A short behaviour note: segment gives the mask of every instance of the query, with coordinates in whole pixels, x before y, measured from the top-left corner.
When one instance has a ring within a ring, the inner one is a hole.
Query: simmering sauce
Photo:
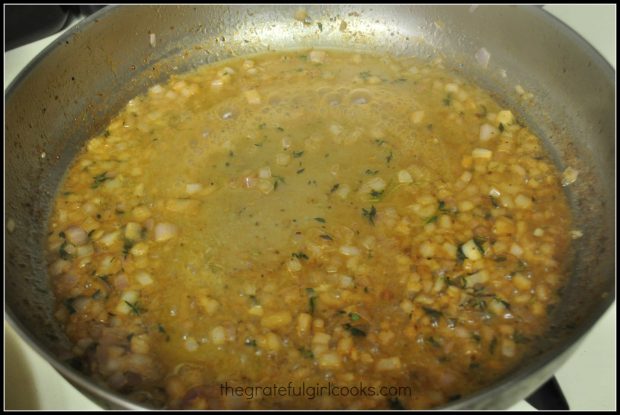
[[[447,71],[437,62],[335,51],[309,50],[272,53],[222,62],[177,76],[129,102],[102,134],[91,139],[73,163],[60,187],[49,225],[48,254],[50,279],[57,299],[56,317],[64,326],[83,368],[98,380],[140,401],[169,408],[428,408],[463,397],[495,381],[519,364],[547,327],[547,312],[558,299],[569,242],[570,216],[559,175],[535,135],[480,88]]]

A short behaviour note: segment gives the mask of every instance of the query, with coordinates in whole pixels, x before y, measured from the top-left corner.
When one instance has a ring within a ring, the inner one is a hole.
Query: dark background
[[[87,16],[106,6],[104,5],[5,5],[5,51],[33,42],[61,31],[78,18]]]

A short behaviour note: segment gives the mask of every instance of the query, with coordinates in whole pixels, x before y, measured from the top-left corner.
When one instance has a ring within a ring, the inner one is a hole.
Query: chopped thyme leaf
[[[361,319],[361,316],[359,314],[352,312],[348,314],[350,315],[349,316],[352,321],[357,321]]]
[[[314,359],[314,355],[312,351],[303,347],[302,346],[299,350],[301,354],[304,358],[310,359]]]
[[[485,239],[481,237],[475,236],[473,239],[474,243],[481,254],[484,254],[485,252],[483,245],[486,240]]]
[[[294,158],[298,158],[302,156],[304,153],[304,151],[293,151],[292,155],[293,155]]]
[[[372,190],[370,193],[370,195],[374,202],[375,201],[379,201],[383,196],[385,191],[380,191]]]
[[[97,188],[107,180],[111,180],[112,178],[107,176],[107,171],[93,177],[94,182],[91,184],[91,188],[93,189]]]
[[[324,218],[320,217],[315,217],[314,220],[321,223],[326,223],[326,220]]]
[[[124,302],[130,307],[132,313],[139,316],[142,311],[138,305],[138,303],[133,304],[127,301]]]
[[[457,250],[457,260],[460,262],[462,262],[467,258],[462,249],[463,245],[462,243],[458,245]]]
[[[446,205],[444,201],[442,200],[439,201],[438,209],[440,212],[445,213],[449,213],[449,211],[446,207]]]
[[[308,300],[309,310],[310,314],[314,314],[314,312],[316,308],[316,300],[317,298],[315,290],[312,288],[306,288],[306,292],[308,296]]]
[[[431,336],[426,339],[426,341],[434,347],[436,348],[440,348],[441,347],[440,343]]]
[[[438,319],[443,316],[443,313],[439,311],[429,307],[422,307],[425,313],[429,316],[434,319]]]
[[[489,197],[494,208],[499,208],[500,206],[500,205],[496,198],[492,196],[489,196]]]
[[[366,332],[356,327],[355,327],[348,323],[347,323],[343,325],[344,329],[350,332],[353,336],[360,337],[364,337],[366,336]]]
[[[310,258],[303,252],[300,251],[292,254],[290,255],[293,257],[299,259],[307,260]]]
[[[376,210],[373,204],[370,209],[368,209],[362,208],[362,213],[363,217],[367,218],[372,225],[374,225],[375,224]]]
[[[432,216],[425,221],[425,224],[428,224],[436,222],[438,218],[437,215],[434,215]]]
[[[63,241],[63,242],[59,249],[59,253],[60,257],[64,260],[67,260],[72,258],[72,255],[67,252],[66,249],[65,249],[68,243],[65,241]]]
[[[125,238],[124,237],[123,250],[124,257],[128,257],[127,256],[129,253],[134,244],[134,242],[129,239]]]

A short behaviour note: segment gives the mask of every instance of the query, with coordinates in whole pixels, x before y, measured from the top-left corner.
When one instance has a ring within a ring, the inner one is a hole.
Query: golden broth
[[[173,408],[428,408],[464,396],[494,381],[519,363],[545,329],[547,308],[557,300],[569,238],[569,212],[557,172],[541,147],[540,140],[482,90],[434,64],[413,59],[313,50],[267,54],[210,65],[171,80],[130,101],[103,134],[90,140],[71,167],[59,191],[50,224],[48,255],[58,317],[90,374],[138,400]],[[288,386],[375,387],[375,396],[337,396],[333,389],[313,398]],[[223,387],[285,386],[287,393],[233,393]]]

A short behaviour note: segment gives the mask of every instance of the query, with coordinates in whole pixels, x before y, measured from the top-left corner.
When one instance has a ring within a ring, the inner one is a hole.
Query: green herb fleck
[[[370,209],[368,209],[362,208],[362,216],[368,219],[371,224],[374,225],[375,223],[376,213],[377,213],[375,208],[373,204]]]
[[[111,180],[112,178],[107,176],[107,171],[93,177],[94,182],[91,184],[91,188],[93,189],[97,188],[107,180]]]
[[[462,262],[467,258],[462,249],[463,245],[464,244],[459,244],[457,248],[457,258],[458,262]]]
[[[305,168],[300,168],[302,169],[297,170],[296,173],[299,174],[303,173],[305,170]]]
[[[355,327],[348,323],[347,323],[343,325],[344,329],[350,332],[353,336],[360,337],[364,337],[366,336],[366,332],[356,327]]]
[[[445,281],[447,285],[452,286],[454,286],[458,288],[465,289],[467,285],[467,281],[465,277],[461,275],[451,279],[449,277],[445,277]]]
[[[106,138],[110,136],[110,131],[107,129],[106,129],[103,135],[105,136],[103,137],[107,137]]]
[[[317,22],[317,25],[320,31],[322,32],[323,30],[323,26],[321,22]]]
[[[348,314],[350,315],[349,316],[352,321],[357,321],[361,319],[361,316],[359,314],[352,312]]]
[[[377,202],[381,200],[383,196],[385,191],[380,191],[372,190],[370,193],[371,199],[372,201]]]
[[[257,347],[257,343],[255,339],[247,338],[244,343],[246,346]]]
[[[291,256],[298,259],[308,260],[309,258],[304,252],[300,251],[299,252],[293,253],[292,252]]]
[[[426,341],[434,347],[436,348],[440,348],[441,346],[439,342],[435,339],[433,339],[435,338],[431,336],[427,338]]]
[[[130,307],[132,313],[139,316],[142,311],[139,306],[137,302],[133,304],[125,300],[124,302]]]
[[[108,281],[110,274],[105,274],[107,275],[97,275],[97,278],[101,279],[104,283],[109,284],[109,281]]]
[[[482,255],[486,251],[484,250],[483,245],[486,240],[487,239],[478,236],[474,236],[473,240],[476,247]]]
[[[373,170],[367,169],[365,172],[366,175],[374,176],[375,175],[380,171],[378,170]]]
[[[332,241],[333,241],[333,239],[330,235],[326,234],[321,234],[320,237],[325,240]]]
[[[438,217],[437,215],[434,215],[432,216],[425,221],[425,224],[428,224],[433,223],[437,221]]]
[[[60,247],[59,249],[59,253],[60,257],[64,260],[68,260],[72,258],[72,255],[70,254],[66,251],[66,247],[68,243],[65,240]]]
[[[76,299],[77,298],[68,298],[63,301],[64,306],[65,306],[70,314],[72,314],[76,313],[76,309],[74,308],[73,303]]]
[[[320,217],[315,217],[314,220],[321,223],[326,223],[326,220],[324,218]]]
[[[391,150],[389,154],[386,158],[386,162],[389,164],[392,160],[393,158],[393,154]]]
[[[500,132],[504,132],[505,128],[503,124],[504,123],[499,123],[499,127],[498,127]]]
[[[439,202],[438,209],[440,212],[445,213],[449,213],[449,211],[446,207],[445,201],[441,200]]]
[[[496,349],[497,343],[498,342],[496,336],[495,338],[494,336],[489,345],[489,352],[492,354],[494,354]]]
[[[313,314],[316,308],[316,300],[317,298],[315,290],[312,288],[306,288],[306,292],[308,296],[308,301],[310,314]]]
[[[443,99],[442,101],[445,106],[450,106],[452,101],[452,96],[449,92]]]
[[[482,311],[486,310],[487,305],[486,301],[482,298],[477,296],[471,297],[467,304],[471,307],[479,310]]]
[[[443,316],[443,314],[442,312],[429,307],[423,307],[424,312],[430,317],[435,320],[437,320]]]
[[[364,72],[360,72],[359,75],[361,78],[365,80],[369,78],[371,75],[370,71],[362,71]]]
[[[500,206],[500,205],[496,198],[492,196],[489,196],[489,197],[494,208],[499,208]]]
[[[124,238],[123,249],[124,258],[125,256],[126,258],[129,253],[134,244],[134,242],[127,238]]]
[[[330,191],[330,193],[333,193],[334,192],[339,188],[340,184],[336,183],[338,184],[333,185]]]
[[[299,350],[301,354],[304,358],[310,359],[314,359],[314,355],[312,351],[303,347],[302,346]]]
[[[304,153],[304,151],[293,151],[292,155],[293,155],[294,158],[298,158],[302,156]]]

